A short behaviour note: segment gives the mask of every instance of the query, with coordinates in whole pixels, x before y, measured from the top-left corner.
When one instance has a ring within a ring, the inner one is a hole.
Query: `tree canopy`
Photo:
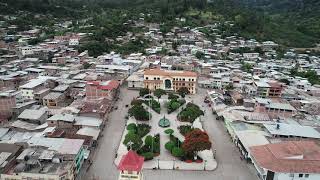
[[[150,93],[150,90],[147,88],[141,88],[139,91],[139,96],[142,97]]]
[[[149,116],[151,116],[151,114],[148,114],[150,113],[146,111],[142,105],[133,105],[128,111],[128,113],[129,115],[134,117],[137,120],[143,121],[147,121],[149,120]]]
[[[178,119],[181,121],[189,122],[193,123],[195,119],[202,115],[204,115],[204,113],[200,108],[200,107],[194,104],[189,102],[186,106],[186,108],[181,111],[178,115]]]
[[[177,90],[179,91],[177,91],[180,96],[184,98],[186,95],[190,93],[187,87],[182,87]]]
[[[197,152],[211,149],[212,144],[209,139],[209,136],[204,132],[198,129],[196,129],[186,134],[185,139],[185,140],[182,145],[182,149],[188,154],[194,156]]]
[[[153,92],[154,96],[156,96],[158,99],[161,98],[161,96],[166,94],[166,91],[162,89],[157,89]]]

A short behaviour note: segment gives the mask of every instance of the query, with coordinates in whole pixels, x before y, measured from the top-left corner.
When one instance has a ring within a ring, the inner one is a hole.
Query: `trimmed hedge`
[[[172,152],[172,155],[176,157],[183,157],[185,153],[184,152],[182,148],[178,147],[174,147],[171,152]]]
[[[173,134],[174,132],[174,130],[170,129],[166,129],[164,132],[169,135]]]
[[[154,153],[150,152],[146,152],[141,154],[140,155],[144,157],[144,161],[152,160],[154,156]]]
[[[175,146],[175,142],[171,141],[167,142],[165,145],[165,149],[166,149],[171,152],[172,150]]]

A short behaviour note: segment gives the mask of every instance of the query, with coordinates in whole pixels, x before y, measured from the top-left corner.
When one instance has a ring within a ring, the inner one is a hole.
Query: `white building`
[[[34,98],[34,93],[42,89],[44,89],[44,86],[43,86],[46,81],[50,79],[56,79],[58,78],[47,76],[39,76],[37,79],[33,79],[31,80],[27,83],[19,87],[22,93],[22,97],[23,97],[27,99],[33,100]]]
[[[31,46],[23,46],[25,47],[20,47],[20,52],[22,56],[26,56],[31,55],[35,52],[33,52],[33,47]]]
[[[79,39],[77,38],[71,38],[69,41],[69,46],[78,46],[79,44]]]
[[[135,89],[145,88],[144,87],[144,79],[143,72],[139,71],[137,72],[135,72],[127,78],[128,86],[128,88]]]
[[[130,75],[132,71],[132,67],[128,65],[96,65],[96,71],[99,72],[103,73],[118,74],[122,74],[126,76]]]
[[[243,57],[248,60],[255,60],[259,58],[259,53],[243,53]]]

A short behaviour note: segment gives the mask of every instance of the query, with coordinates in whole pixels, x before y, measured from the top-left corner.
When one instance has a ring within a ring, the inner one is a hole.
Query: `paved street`
[[[192,96],[192,100],[199,105],[203,107],[206,111],[204,118],[204,128],[207,130],[211,140],[213,141],[214,147],[217,151],[218,168],[214,171],[183,171],[161,170],[144,170],[145,180],[203,180],[257,180],[254,170],[243,161],[240,160],[238,149],[235,147],[225,129],[222,122],[215,120],[215,118],[208,107],[207,108],[203,102],[205,94],[205,90],[200,90],[197,95]],[[109,115],[109,121],[103,133],[103,137],[99,141],[99,145],[96,151],[93,164],[85,175],[82,180],[92,179],[93,176],[100,179],[107,180],[116,180],[118,177],[118,171],[113,163],[116,150],[119,144],[124,126],[125,123],[124,118],[127,113],[127,109],[125,105],[130,103],[133,97],[137,96],[138,92],[136,91],[126,90],[126,88],[121,89],[120,99],[116,105],[120,108]]]

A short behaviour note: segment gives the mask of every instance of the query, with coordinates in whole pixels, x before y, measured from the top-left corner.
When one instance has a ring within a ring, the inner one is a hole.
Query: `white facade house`
[[[254,60],[259,58],[259,53],[243,53],[243,57],[246,59],[250,60]]]
[[[32,55],[34,53],[33,48],[32,46],[23,46],[25,47],[21,47],[20,50],[21,55],[24,56]]]
[[[135,72],[127,78],[128,86],[128,88],[135,89],[145,88],[144,87],[144,79],[143,72]]]
[[[22,97],[28,99],[33,100],[34,98],[34,93],[42,89],[44,89],[44,86],[43,86],[46,81],[50,79],[56,79],[55,77],[45,76],[40,76],[36,79],[33,79],[31,80],[27,83],[19,87],[22,93]]]
[[[71,38],[69,41],[69,46],[78,46],[79,44],[79,39],[77,38]]]

